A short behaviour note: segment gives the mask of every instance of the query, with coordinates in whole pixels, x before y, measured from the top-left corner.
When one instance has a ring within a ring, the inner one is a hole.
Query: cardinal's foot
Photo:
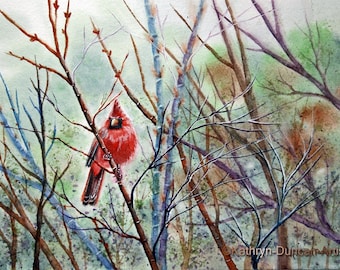
[[[112,159],[112,156],[109,152],[108,154],[104,154],[103,157],[103,159],[108,161]]]

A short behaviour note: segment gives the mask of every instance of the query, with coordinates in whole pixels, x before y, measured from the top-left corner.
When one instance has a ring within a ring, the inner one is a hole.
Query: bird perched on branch
[[[105,171],[112,172],[110,164],[110,159],[112,158],[118,167],[126,163],[132,159],[136,151],[137,145],[137,136],[131,121],[123,111],[119,103],[117,97],[113,102],[112,110],[108,118],[105,122],[103,126],[99,131],[98,134],[102,139],[110,155],[106,155],[100,146],[96,138],[94,140],[91,146],[86,164],[90,169],[84,190],[81,199],[84,205],[94,205],[98,202],[100,191],[102,187],[104,174]]]

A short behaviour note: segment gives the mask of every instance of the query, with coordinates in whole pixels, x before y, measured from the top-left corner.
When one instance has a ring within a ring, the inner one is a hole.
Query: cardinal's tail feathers
[[[103,181],[104,169],[101,169],[98,174],[95,175],[91,167],[88,177],[82,196],[82,201],[84,205],[94,205],[98,202],[99,196]]]

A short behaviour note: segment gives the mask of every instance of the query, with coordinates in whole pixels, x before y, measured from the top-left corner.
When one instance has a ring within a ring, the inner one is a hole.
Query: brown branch
[[[100,228],[98,227],[98,223],[96,218],[92,219],[92,223],[93,222],[95,226],[95,230],[99,235],[100,239],[99,241],[104,247],[106,253],[114,269],[118,269],[114,262],[113,262],[112,258],[112,254],[110,250],[109,245],[106,241],[105,238],[101,232]]]
[[[20,201],[16,195],[11,183],[11,180],[8,174],[3,160],[0,154],[0,161],[4,169],[5,178],[9,185],[9,189],[4,183],[0,182],[0,186],[12,204],[15,208],[17,210],[18,214],[14,212],[12,208],[8,207],[0,202],[0,207],[12,218],[13,218],[27,230],[31,235],[36,240],[37,232],[34,226],[26,214],[25,210]],[[53,253],[49,248],[49,247],[43,238],[39,237],[39,244],[41,249],[46,256],[53,269],[62,269],[61,265],[55,257]]]
[[[209,212],[206,207],[203,199],[198,188],[197,182],[196,184],[193,178],[189,183],[189,189],[192,194],[203,217],[216,243],[218,248],[222,255],[226,264],[230,270],[237,270],[236,264],[233,261],[230,252],[229,253],[230,248],[226,244],[224,239],[219,229],[218,225],[213,222],[209,215]],[[189,171],[187,160],[182,144],[177,144],[177,148],[181,159],[182,168],[186,176]]]
[[[2,208],[9,216],[13,218],[20,224],[31,234],[33,238],[36,238],[36,231],[33,224],[30,221],[26,215],[22,216],[21,216],[17,214],[10,208],[6,206],[1,202],[0,203],[0,208]],[[43,251],[50,264],[53,268],[53,269],[62,270],[62,267],[47,244],[44,239],[40,237],[39,239],[40,243],[41,250]],[[15,204],[17,209],[20,208],[22,212],[23,211],[23,207],[19,206],[19,201],[17,200]],[[1,182],[1,188],[5,188]]]
[[[57,25],[58,11],[59,7],[58,0],[54,0],[54,1],[53,5],[51,0],[48,0],[48,11],[49,19],[52,30],[54,41],[55,48],[56,52],[55,56],[59,57],[61,56],[59,44],[59,40],[57,32]]]
[[[66,235],[68,242],[69,246],[67,248],[65,244],[64,245],[64,240],[59,236],[58,231],[51,223],[48,218],[44,215],[44,222],[46,223],[50,230],[53,234],[55,239],[64,251],[65,253],[68,257],[69,258],[74,269],[79,270],[80,270],[80,268],[77,262],[73,252],[72,250],[72,246],[70,237],[70,233],[67,228],[67,227],[64,222],[64,227],[66,231]]]
[[[154,112],[157,113],[157,109],[156,105],[152,99],[147,89],[146,90],[145,79],[144,73],[142,68],[141,59],[140,59],[137,47],[133,38],[131,34],[130,36],[134,50],[136,56],[137,62],[139,68],[139,72],[141,77],[142,84],[142,88],[144,93],[148,99],[150,103],[153,108]]]
[[[24,61],[39,69],[44,69],[57,75],[63,79],[64,80],[68,82],[67,79],[67,77],[60,72],[55,69],[48,66],[36,63],[36,61],[28,58],[24,56],[20,56],[16,54],[11,51],[8,52],[9,55],[14,57],[20,60],[20,61]]]
[[[64,14],[65,18],[64,29],[62,29],[62,33],[64,34],[65,40],[64,50],[63,57],[65,60],[67,55],[69,44],[69,40],[68,31],[68,25],[71,17],[70,6],[70,0],[68,0],[66,12],[65,10]]]
[[[114,73],[114,75],[119,81],[122,86],[129,97],[135,104],[139,109],[152,123],[156,124],[156,116],[149,112],[148,109],[143,106],[139,101],[137,97],[133,94],[131,90],[125,83],[121,75],[121,70],[118,69],[114,63],[112,57],[112,50],[108,50],[104,42],[104,39],[101,38],[100,31],[95,25],[93,21],[91,21],[92,23],[93,28],[93,32],[97,37],[102,48],[102,52],[106,55],[112,69]]]
[[[13,19],[2,10],[0,10],[0,12],[5,18],[8,21],[20,31],[27,37],[29,38],[31,42],[35,42],[35,41],[39,43],[44,47],[50,52],[54,55],[57,56],[58,54],[50,45],[41,39],[39,37],[36,33],[34,34],[32,34],[28,32],[22,27]]]
[[[60,232],[60,230],[55,228],[50,221],[45,215],[43,215],[44,221],[54,236],[54,237],[60,246],[64,251],[65,253],[69,258],[73,267],[78,270],[80,269],[72,250],[72,247],[70,235],[71,235],[66,224],[64,220],[63,221],[64,226],[66,233],[66,235],[69,246],[68,249],[66,246],[63,239],[59,236],[58,232]],[[30,193],[27,189],[23,189],[26,195],[31,202],[37,206],[38,206],[38,204],[37,200],[32,197]]]
[[[143,25],[139,19],[137,17],[130,7],[126,2],[125,0],[123,0],[123,1],[125,5],[128,9],[128,10],[132,16],[139,25],[143,30],[146,33],[148,33],[148,31]]]

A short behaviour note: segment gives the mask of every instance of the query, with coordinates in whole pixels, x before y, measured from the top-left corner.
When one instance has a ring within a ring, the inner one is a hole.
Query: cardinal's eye
[[[112,129],[118,129],[122,128],[122,118],[118,118],[114,117],[110,119],[110,123],[109,128]]]

